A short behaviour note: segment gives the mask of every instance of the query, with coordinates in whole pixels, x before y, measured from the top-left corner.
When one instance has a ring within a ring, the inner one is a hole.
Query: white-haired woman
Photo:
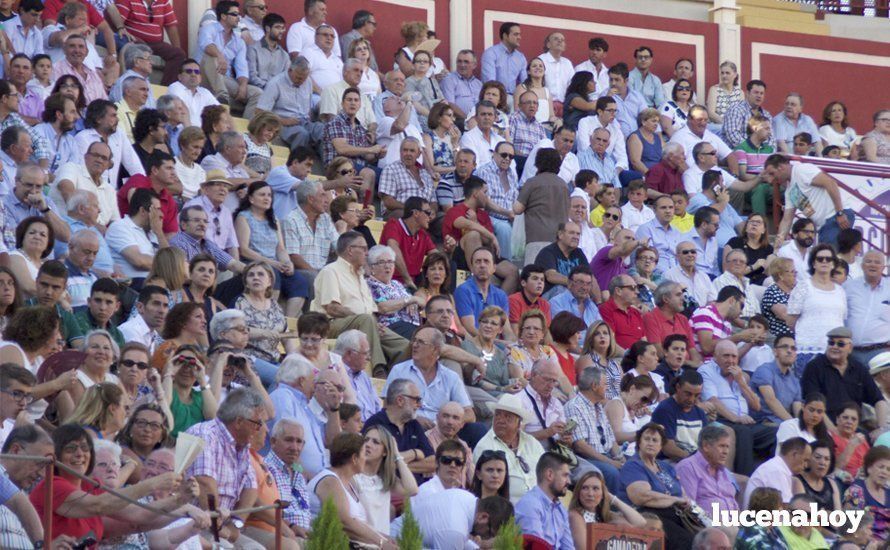
[[[383,245],[376,245],[368,251],[368,263],[370,271],[367,281],[378,308],[378,321],[406,339],[410,339],[421,323],[419,309],[425,305],[425,301],[422,297],[414,296],[408,291],[402,283],[393,279],[396,258],[395,253],[390,247]]]
[[[119,347],[110,334],[104,330],[95,330],[88,333],[84,339],[80,349],[85,355],[83,362],[76,371],[76,381],[67,390],[75,406],[79,403],[86,390],[96,384],[103,382],[110,382],[120,385],[118,377],[110,372],[111,367],[120,355]]]
[[[278,368],[276,364],[259,358],[248,349],[250,330],[247,324],[247,317],[243,311],[236,309],[226,309],[214,315],[209,325],[210,335],[216,346],[225,343],[232,353],[239,355],[245,355],[252,361],[254,369],[266,387],[274,383]]]

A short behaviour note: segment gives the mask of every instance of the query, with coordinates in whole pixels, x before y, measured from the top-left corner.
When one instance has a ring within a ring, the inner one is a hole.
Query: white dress
[[[850,149],[857,136],[856,132],[853,128],[848,126],[845,130],[843,134],[837,132],[829,125],[824,125],[819,128],[820,137],[829,145],[839,146],[843,149]]]
[[[310,493],[310,510],[314,518],[320,513],[322,504],[316,492],[318,484],[327,477],[334,477],[340,484],[349,504],[349,508],[350,516],[363,522],[368,523],[368,516],[364,506],[354,495],[352,491],[346,486],[336,473],[328,469],[324,469],[311,479],[307,488]]]
[[[827,291],[819,289],[813,286],[811,280],[800,281],[791,292],[787,306],[787,310],[789,314],[800,316],[795,326],[795,334],[799,353],[822,353],[826,350],[827,344],[826,334],[831,330],[845,324],[847,307],[845,290],[839,285],[835,284],[833,290]]]
[[[380,533],[388,536],[390,532],[391,500],[391,491],[385,491],[383,487],[383,479],[378,475],[370,476],[359,472],[353,479],[359,490],[360,501],[365,508],[370,525]]]
[[[35,265],[21,250],[17,249],[9,252],[9,256],[17,256],[21,258],[25,263],[27,268],[28,268],[29,274],[32,280],[36,280],[40,266]]]

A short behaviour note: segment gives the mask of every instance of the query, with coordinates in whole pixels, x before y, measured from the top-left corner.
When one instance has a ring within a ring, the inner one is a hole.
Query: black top
[[[545,270],[555,270],[562,275],[568,277],[573,269],[580,265],[587,265],[589,261],[581,249],[577,248],[571,252],[569,256],[565,256],[559,247],[557,242],[548,245],[541,250],[536,257],[534,263]],[[553,285],[546,281],[545,292],[550,289]]]
[[[817,502],[819,509],[830,511],[834,510],[834,488],[826,477],[823,481],[823,488],[821,491],[817,491],[809,485],[805,478],[801,475],[795,476],[801,481],[804,488],[805,493],[813,497]]]
[[[374,426],[382,426],[396,439],[398,451],[403,452],[409,450],[418,450],[424,453],[424,457],[434,456],[435,452],[425,434],[425,430],[415,418],[405,423],[404,432],[400,432],[397,426],[391,422],[386,412],[386,409],[382,409],[367,419],[363,428],[363,433],[367,433],[368,429]],[[422,474],[415,474],[415,478],[419,484],[423,482],[424,478]]]
[[[740,249],[744,250],[747,256],[747,265],[751,266],[759,260],[764,259],[773,254],[774,250],[772,246],[768,244],[755,249],[748,246],[746,238],[736,236],[729,240],[726,245],[733,249]],[[764,280],[768,277],[763,267],[759,267],[747,275],[751,283],[757,285],[763,285]]]
[[[867,403],[873,406],[879,401],[883,399],[881,392],[870,375],[867,368],[852,357],[848,357],[848,366],[843,375],[829,363],[825,354],[819,354],[807,364],[801,379],[801,395],[805,396],[817,391],[826,396],[826,411],[830,419],[834,421],[846,402]]]

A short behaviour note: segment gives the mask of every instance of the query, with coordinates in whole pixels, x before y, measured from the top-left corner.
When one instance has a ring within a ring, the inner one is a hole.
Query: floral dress
[[[369,275],[366,280],[370,288],[373,298],[376,303],[384,302],[390,300],[401,300],[411,297],[411,295],[401,282],[392,279],[388,285]],[[378,321],[387,327],[395,323],[400,321],[420,326],[421,322],[419,311],[416,305],[412,304],[410,307],[403,308],[391,313],[378,313]]]
[[[235,309],[241,310],[245,314],[247,326],[278,332],[284,331],[287,326],[286,320],[283,312],[278,304],[271,300],[270,307],[264,310],[257,309],[245,296],[240,296],[235,303]],[[247,348],[258,358],[274,363],[279,363],[280,353],[277,339],[265,338],[250,339]]]
[[[533,357],[530,351],[521,342],[510,346],[510,351],[509,364],[514,364],[519,366],[522,370],[526,378],[529,378],[533,364],[539,359],[546,356],[555,363],[559,360],[555,353],[549,346],[543,345],[539,346],[541,351],[539,357]]]
[[[890,491],[885,491],[885,502],[878,502],[873,495],[867,490],[865,480],[859,478],[848,488],[844,495],[842,505],[844,509],[862,510],[866,510],[872,513],[874,517],[874,523],[872,529],[872,538],[884,541],[888,539],[890,524]]]
[[[431,151],[433,156],[435,166],[453,168],[455,165],[454,151],[450,141],[450,137],[440,138],[435,132],[431,131],[427,134],[430,136],[432,147]],[[454,172],[440,174],[440,184],[443,182],[450,184],[454,183]]]

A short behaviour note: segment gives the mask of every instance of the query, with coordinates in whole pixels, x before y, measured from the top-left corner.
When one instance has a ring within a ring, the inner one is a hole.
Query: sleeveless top
[[[367,512],[369,524],[377,531],[388,536],[390,531],[390,519],[391,491],[384,490],[382,478],[378,475],[371,476],[360,473],[354,476],[354,481],[359,489],[360,500]]]
[[[278,234],[276,230],[272,228],[268,222],[256,219],[250,210],[244,210],[237,215],[240,217],[244,217],[247,222],[250,229],[249,247],[268,259],[275,259],[278,242]]]
[[[174,428],[171,432],[171,437],[175,437],[181,432],[185,431],[191,426],[204,421],[203,408],[203,396],[202,392],[191,389],[191,394],[192,402],[188,404],[183,403],[180,399],[177,391],[174,389],[171,399],[170,407],[174,420]]]
[[[17,249],[9,252],[9,256],[18,256],[22,258],[28,268],[29,274],[32,279],[36,280],[40,266],[36,266],[21,250]]]
[[[448,167],[455,167],[454,151],[448,137],[441,138],[433,131],[429,131],[428,134],[430,137],[432,146],[431,150],[433,157],[435,166]],[[450,183],[454,181],[454,172],[448,172],[450,173],[440,174],[440,184],[445,181]]]
[[[333,476],[340,483],[341,487],[345,494],[349,504],[349,511],[351,516],[359,520],[368,523],[368,518],[367,513],[364,507],[361,503],[346,486],[336,473],[328,469],[324,469],[311,479],[307,488],[310,493],[310,510],[314,518],[320,513],[322,504],[316,492],[318,485],[323,479]]]
[[[662,157],[662,141],[656,134],[654,137],[654,141],[651,143],[645,140],[639,128],[630,135],[636,135],[642,144],[642,150],[641,159],[644,165],[648,168],[650,168],[661,161]]]
[[[623,416],[620,429],[624,432],[636,433],[641,427],[648,423],[651,419],[651,415],[646,415],[642,417],[638,417],[631,415],[623,401],[620,398],[617,400],[621,401]],[[622,446],[622,451],[626,456],[631,457],[636,454],[636,444],[633,440],[629,442],[625,442]]]
[[[826,478],[823,483],[823,488],[821,491],[817,491],[810,485],[802,475],[798,475],[796,479],[800,480],[804,488],[805,493],[813,497],[818,503],[819,509],[829,511],[834,510],[834,503],[833,499],[834,493],[832,486]]]
[[[876,155],[878,163],[886,164],[890,164],[890,140],[881,133],[874,129],[863,137],[867,138],[871,138],[876,142],[877,146]]]
[[[76,378],[83,386],[85,391],[96,384],[84,371],[78,369],[76,372]],[[103,382],[109,382],[117,384],[121,384],[117,376],[109,372],[105,376]]]

